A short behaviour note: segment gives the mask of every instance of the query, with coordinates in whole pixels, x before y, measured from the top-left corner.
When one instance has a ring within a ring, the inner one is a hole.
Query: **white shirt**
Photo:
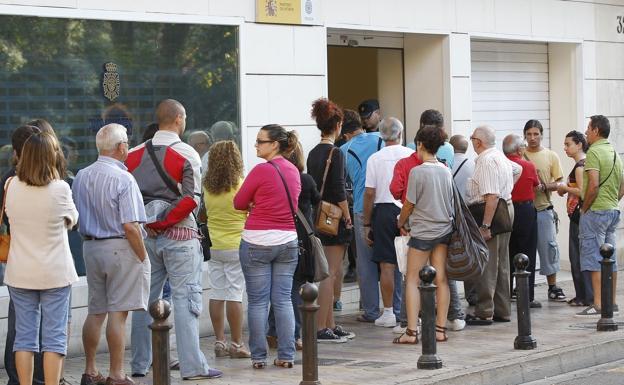
[[[467,184],[468,178],[472,177],[475,168],[475,164],[474,160],[470,158],[465,154],[459,153],[455,153],[452,171],[454,181],[461,195],[464,200],[466,199],[466,194]]]
[[[520,166],[506,158],[502,152],[492,147],[480,153],[475,160],[475,167],[473,176],[467,180],[467,203],[471,204],[484,202],[484,195],[489,194],[496,195],[506,200],[510,200],[512,191],[514,184],[514,174],[523,169]]]
[[[367,162],[365,188],[375,188],[375,204],[384,203],[393,203],[399,207],[402,207],[401,202],[393,197],[389,189],[389,187],[393,177],[394,167],[399,160],[410,156],[414,151],[406,147],[399,145],[386,146],[370,156]]]
[[[69,245],[67,231],[77,223],[78,213],[73,202],[71,190],[68,184],[61,180],[54,180],[46,186],[29,186],[16,177],[11,180],[6,193],[6,213],[10,223],[11,239],[4,283],[9,286],[25,289],[42,290],[68,286],[78,280]]]

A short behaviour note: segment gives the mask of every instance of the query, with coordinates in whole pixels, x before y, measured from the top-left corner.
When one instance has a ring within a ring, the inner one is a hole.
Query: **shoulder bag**
[[[146,149],[159,175],[167,187],[178,196],[182,196],[176,184],[166,172],[158,160],[156,156],[151,138],[145,144]],[[200,242],[204,259],[205,262],[211,259],[210,250],[212,246],[207,225],[208,224],[198,223],[194,213],[191,213],[195,219],[198,226],[198,232],[200,236]],[[203,207],[203,201],[200,197],[200,211]],[[181,142],[177,141],[168,145],[171,146]]]
[[[491,232],[492,236],[504,233],[508,233],[512,231],[513,227],[513,223],[510,216],[506,199],[499,198],[491,224]],[[469,206],[469,209],[476,223],[482,224],[485,210],[485,202],[474,204]]]
[[[482,275],[489,258],[489,251],[475,220],[472,216],[468,207],[462,198],[455,184],[453,182],[453,197],[454,209],[453,230],[447,252],[447,260],[446,265],[448,279],[465,281],[477,278]]]
[[[342,210],[339,206],[321,199],[319,203],[315,224],[316,230],[321,233],[327,235],[334,236],[338,235],[339,229],[339,224],[342,217]],[[333,153],[336,147],[331,147],[324,171],[320,193],[322,199],[326,183],[327,174],[330,166]]]
[[[9,233],[0,235],[0,263],[7,263],[10,245],[11,237]],[[4,193],[2,205],[2,208],[0,212],[0,220],[4,218],[6,198],[8,188],[10,184],[14,177],[8,179],[4,188]]]
[[[329,269],[328,264],[321,241],[315,235],[307,220],[303,214],[298,208],[295,213],[288,187],[284,178],[277,165],[270,161],[268,163],[272,165],[278,173],[283,183],[286,192],[289,205],[298,234],[299,254],[299,262],[295,273],[308,282],[320,282],[329,276]]]

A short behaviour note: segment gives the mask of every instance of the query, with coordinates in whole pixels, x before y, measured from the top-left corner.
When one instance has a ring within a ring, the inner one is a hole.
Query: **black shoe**
[[[336,325],[336,327],[332,330],[334,334],[340,337],[343,337],[347,339],[352,339],[355,337],[355,333],[344,330],[341,325]]]
[[[320,330],[317,333],[317,342],[320,343],[343,343],[347,342],[347,339],[343,337],[337,336],[331,329],[327,328]]]
[[[511,297],[511,301],[514,302],[517,300],[517,292],[515,288],[512,290]]]
[[[538,301],[534,301],[536,300],[529,302],[529,307],[532,308],[542,308],[542,304]]]
[[[553,286],[552,289],[548,289],[548,296],[549,300],[560,302],[564,302],[566,299],[566,297],[562,289],[557,286]]]
[[[346,283],[352,283],[357,281],[357,278],[356,273],[354,269],[349,269],[345,275],[343,279],[343,282]]]

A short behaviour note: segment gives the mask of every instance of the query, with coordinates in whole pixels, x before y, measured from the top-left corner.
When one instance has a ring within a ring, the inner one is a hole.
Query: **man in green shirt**
[[[590,147],[586,157],[583,182],[584,194],[579,230],[581,270],[590,272],[592,285],[594,292],[594,304],[577,313],[577,317],[599,317],[601,313],[601,269],[599,248],[604,243],[611,243],[615,248],[615,232],[619,221],[620,213],[618,206],[619,201],[624,194],[624,186],[622,174],[622,162],[614,148],[607,139],[610,133],[609,119],[601,115],[591,116],[586,132],[586,136]],[[617,278],[617,258],[614,254],[615,263],[613,267],[613,297],[615,303],[615,295]],[[617,306],[614,302],[613,310],[614,315],[619,312]]]

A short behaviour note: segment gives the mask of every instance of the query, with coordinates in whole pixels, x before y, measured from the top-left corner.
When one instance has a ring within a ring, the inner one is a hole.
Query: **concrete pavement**
[[[391,343],[393,336],[391,330],[357,322],[354,314],[339,315],[339,323],[358,335],[355,339],[345,344],[319,344],[319,378],[322,384],[342,385],[348,384],[517,384],[532,381],[613,361],[624,359],[624,322],[621,331],[598,333],[595,329],[596,320],[574,318],[574,313],[583,309],[558,302],[549,302],[546,298],[546,285],[536,286],[536,298],[543,303],[543,308],[531,310],[533,335],[538,341],[538,349],[530,351],[517,351],[512,348],[517,331],[515,308],[511,323],[496,323],[491,326],[469,326],[461,332],[449,332],[449,341],[438,345],[438,353],[444,363],[444,368],[433,371],[420,370],[415,367],[421,352],[421,345],[395,345]],[[199,381],[181,381],[177,372],[173,372],[172,383],[196,384],[298,384],[301,379],[301,367],[299,363],[292,369],[283,369],[270,366],[263,370],[253,370],[248,359],[215,358],[213,351],[214,336],[201,339],[202,348],[213,366],[224,371],[222,379]],[[75,357],[66,360],[66,379],[72,384],[79,384],[84,362],[84,357]],[[102,372],[106,374],[108,355],[100,354],[97,359]],[[624,280],[620,279],[617,299],[624,304]],[[572,282],[561,283],[567,295],[572,293]],[[276,356],[276,351],[270,351],[269,364]],[[151,377],[147,376],[142,382],[151,384]],[[7,380],[3,371],[0,376],[0,381]],[[615,318],[619,321],[624,321],[623,316]]]

